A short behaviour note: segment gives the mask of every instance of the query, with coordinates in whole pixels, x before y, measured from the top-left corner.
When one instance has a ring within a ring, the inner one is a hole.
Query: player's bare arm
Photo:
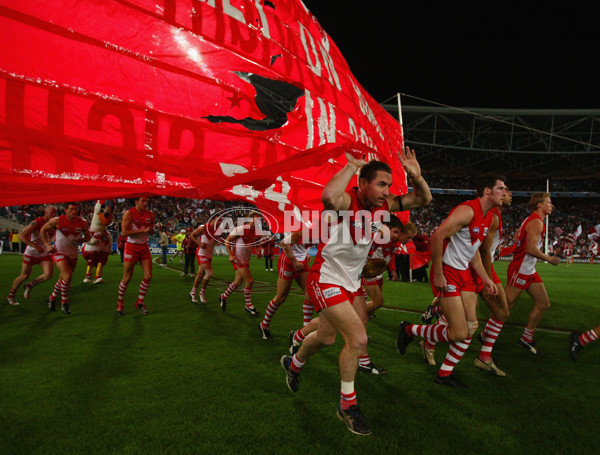
[[[19,235],[21,242],[33,248],[37,251],[41,253],[45,251],[41,246],[34,243],[30,240],[31,235],[36,229],[36,222],[32,221]]]
[[[473,269],[482,280],[485,287],[485,291],[488,295],[493,296],[498,295],[498,291],[496,285],[491,278],[491,274],[492,273],[488,274],[483,265],[479,249],[470,262],[470,264]]]
[[[54,217],[47,222],[42,228],[40,232],[42,240],[45,246],[47,252],[51,254],[56,252],[56,248],[51,245],[51,239],[49,233],[50,230],[58,228],[59,224],[59,217]]]
[[[205,244],[204,243],[200,241],[200,236],[204,233],[206,229],[206,225],[201,225],[192,231],[189,236],[196,244],[198,244],[200,248],[204,248]]]
[[[493,252],[491,250],[493,243],[495,233],[498,229],[499,225],[499,220],[497,215],[493,212],[493,220],[491,225],[488,230],[488,232],[481,245],[479,249],[480,254],[482,263],[485,270],[488,276],[492,277],[492,256]]]
[[[403,151],[398,152],[399,159],[404,168],[407,175],[411,181],[413,189],[413,193],[407,193],[401,196],[391,195],[388,199],[388,203],[391,211],[406,210],[422,207],[429,205],[432,200],[431,192],[427,183],[421,174],[421,169],[414,150],[407,146]]]
[[[326,185],[322,193],[322,199],[323,205],[326,210],[332,210],[339,211],[349,209],[351,202],[351,198],[345,191],[351,179],[356,173],[365,163],[365,159],[356,159],[351,153],[346,152],[347,163]]]
[[[444,240],[449,238],[471,222],[474,215],[472,208],[465,205],[460,205],[442,223],[430,238],[430,249],[432,257],[432,264],[435,269],[434,280],[434,287],[440,291],[445,291],[447,287],[447,282],[443,272],[443,266],[442,261]]]
[[[557,256],[551,256],[546,254],[539,249],[537,245],[543,230],[543,222],[537,218],[529,222],[526,228],[527,234],[526,253],[540,260],[549,262],[551,264],[557,266],[561,259]]]
[[[289,258],[292,262],[295,270],[300,271],[304,270],[304,264],[298,261],[295,257],[291,248],[291,245],[295,243],[297,244],[301,242],[302,236],[302,231],[300,230],[294,232],[287,236],[281,241],[280,246],[284,252],[287,258]]]

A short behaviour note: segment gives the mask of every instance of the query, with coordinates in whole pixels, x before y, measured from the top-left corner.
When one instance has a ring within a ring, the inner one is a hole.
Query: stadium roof
[[[427,173],[460,174],[468,173],[474,175],[496,171],[512,177],[567,178],[600,177],[600,110],[566,110],[459,108],[402,105],[402,117],[406,144],[416,149],[422,167]],[[392,116],[398,117],[398,104],[382,104]]]

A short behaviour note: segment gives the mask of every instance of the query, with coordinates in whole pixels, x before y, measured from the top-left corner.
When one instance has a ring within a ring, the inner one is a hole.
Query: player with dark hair
[[[462,388],[467,388],[453,373],[453,369],[465,353],[478,326],[476,311],[477,301],[476,287],[472,276],[471,269],[481,278],[484,288],[489,295],[498,295],[497,287],[484,268],[480,258],[479,248],[486,236],[492,221],[491,209],[500,206],[506,196],[503,176],[484,176],[477,184],[477,198],[458,205],[451,211],[449,215],[435,231],[430,240],[432,258],[431,281],[434,296],[439,298],[442,311],[448,322],[447,326],[439,323],[432,325],[417,325],[406,322],[400,324],[396,347],[403,356],[407,346],[415,335],[438,342],[443,341],[450,343],[449,351],[444,362],[435,378],[435,383]]]
[[[378,161],[366,162],[346,152],[347,163],[326,185],[322,194],[323,206],[328,213],[337,212],[337,222],[330,225],[329,237],[320,239],[317,254],[308,278],[308,291],[316,311],[320,313],[318,329],[307,336],[296,354],[281,357],[281,365],[285,371],[288,388],[294,392],[298,391],[301,368],[308,359],[322,348],[334,344],[338,332],[344,339],[344,345],[340,353],[339,362],[341,381],[340,398],[337,415],[354,434],[369,435],[371,431],[357,404],[354,382],[360,356],[366,349],[367,344],[366,323],[368,318],[364,296],[361,288],[360,275],[372,244],[384,221],[391,211],[400,211],[427,205],[432,200],[429,187],[421,175],[420,167],[413,150],[406,147],[406,151],[399,153],[399,158],[413,184],[414,192],[398,196],[391,194],[392,175],[390,167],[385,163]],[[358,186],[346,192],[347,185],[360,169]]]
[[[147,315],[148,311],[145,304],[145,297],[150,285],[152,277],[152,259],[148,244],[149,235],[154,231],[155,215],[148,207],[149,197],[140,197],[135,200],[135,206],[126,211],[123,216],[121,228],[121,235],[126,236],[124,255],[124,267],[122,280],[120,282],[118,292],[118,300],[116,312],[122,316],[125,314],[124,307],[124,299],[126,291],[134,271],[135,265],[139,262],[143,272],[143,278],[140,284],[138,296],[135,306],[143,315]]]

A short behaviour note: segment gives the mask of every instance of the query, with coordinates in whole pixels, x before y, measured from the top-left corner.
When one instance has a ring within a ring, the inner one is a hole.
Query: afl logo
[[[479,234],[480,230],[480,228],[479,227],[475,227],[472,229],[473,233],[478,234]]]

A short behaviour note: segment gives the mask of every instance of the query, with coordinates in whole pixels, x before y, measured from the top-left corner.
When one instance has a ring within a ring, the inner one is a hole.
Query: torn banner
[[[344,152],[356,144],[369,156],[388,162],[394,168],[395,193],[406,193],[406,178],[395,153],[402,147],[401,126],[368,95],[352,75],[342,55],[315,18],[299,0],[278,1],[222,0],[123,0],[103,1],[81,0],[1,0],[0,11],[0,206],[151,194],[198,198],[216,196],[242,198],[273,210],[320,209],[320,189],[345,162]]]

